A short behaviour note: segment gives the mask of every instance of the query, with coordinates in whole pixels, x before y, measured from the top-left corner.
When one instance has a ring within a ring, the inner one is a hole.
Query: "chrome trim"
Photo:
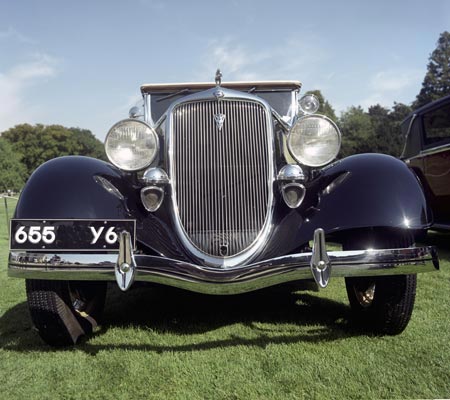
[[[430,229],[443,230],[450,230],[450,224],[437,223],[433,223]]]
[[[447,144],[440,145],[440,146],[422,150],[420,153],[421,156],[426,156],[435,154],[440,153],[445,151],[450,150],[450,143],[445,143]]]
[[[134,119],[145,117],[145,112],[143,113],[142,114],[143,108],[137,106],[133,106],[129,111],[129,118]]]
[[[225,121],[226,115],[221,113],[218,113],[214,115],[214,119],[216,126],[219,131],[221,131],[223,127]]]
[[[336,178],[325,188],[321,191],[320,195],[323,196],[328,195],[331,193],[341,185],[351,174],[349,171],[343,173]]]
[[[285,134],[288,134],[291,128],[292,120],[291,118],[287,123],[283,118],[283,117],[279,115],[276,111],[272,109],[272,115],[274,119],[274,120],[278,122],[280,127],[281,127]]]
[[[412,157],[408,158],[404,160],[406,163],[410,163],[411,160],[418,159],[428,156],[441,153],[442,152],[450,150],[450,143],[446,143],[446,144],[438,146],[439,147],[434,147],[420,151],[421,152]]]
[[[321,288],[325,288],[328,284],[329,280],[331,276],[331,262],[326,250],[325,234],[323,229],[317,229],[314,233],[313,247],[312,252],[311,261],[310,265],[312,274],[316,282]]]
[[[290,127],[292,126],[299,112],[299,103],[298,105],[300,93],[300,88],[291,92],[291,103],[290,118],[288,122],[287,123]]]
[[[319,110],[320,106],[320,102],[318,98],[313,94],[304,94],[299,100],[299,107],[301,112],[305,115],[309,115],[314,114]],[[314,102],[314,110],[312,111],[307,111],[305,105],[308,101],[310,102]]]
[[[299,165],[293,164],[288,164],[284,166],[283,166],[279,172],[277,178],[278,181],[298,181],[296,180],[304,181],[305,177],[304,173],[302,169]]]
[[[138,119],[126,118],[128,119],[123,119],[115,123],[109,130],[105,138],[104,145],[105,152],[109,161],[115,166],[121,170],[129,172],[139,171],[144,169],[148,167],[155,159],[159,152],[159,148],[160,144],[158,135],[154,128],[148,123],[144,121]],[[124,168],[120,166],[115,162],[113,161],[108,153],[106,144],[111,133],[118,125],[128,123],[126,122],[140,123],[150,129],[150,131],[154,137],[155,141],[155,150],[151,158],[147,160],[146,164],[141,167],[137,168]]]
[[[220,70],[221,69],[217,69],[215,76],[215,82],[216,86],[220,86],[221,84],[222,78],[222,74]]]
[[[148,124],[154,128],[155,128],[155,121],[153,121],[153,119],[151,115],[151,98],[149,94],[145,93],[143,93],[144,103],[144,119]]]
[[[408,138],[411,132],[411,129],[416,118],[417,118],[417,114],[413,114],[413,115],[407,129],[406,135],[405,133],[404,137],[404,141],[402,150],[401,154],[402,156],[405,152],[407,146]],[[422,140],[423,142],[422,138],[420,141],[422,147]],[[405,160],[406,163],[410,162],[408,161],[410,160]]]
[[[145,209],[150,212],[154,212],[158,210],[160,207],[164,199],[165,195],[165,190],[162,188],[158,186],[147,186],[143,188],[142,188],[140,192],[140,195],[141,201]],[[148,203],[147,205],[146,196],[147,192],[152,192],[152,191],[157,193],[158,197],[158,201],[156,205],[151,207]]]
[[[247,81],[221,82],[221,87],[238,90],[244,90],[246,91],[254,87],[258,90],[271,89],[269,90],[283,89],[295,91],[299,91],[302,85],[299,81],[275,81]],[[176,91],[188,88],[192,90],[203,91],[201,90],[206,90],[216,87],[215,82],[186,82],[182,83],[147,84],[141,85],[140,89],[142,93],[147,93],[167,91],[168,92]]]
[[[293,182],[288,182],[290,183],[285,183],[281,184],[282,197],[288,207],[292,209],[298,208],[303,201],[305,197],[306,193],[306,189],[305,186],[299,183]],[[288,199],[286,192],[286,188],[287,189],[293,187],[295,187],[301,190],[301,195],[297,201],[295,203],[291,204]]]
[[[418,116],[415,112],[412,117],[410,122],[408,126],[407,132],[405,136],[407,137],[411,133],[411,129],[415,120]]]
[[[121,193],[118,188],[113,185],[110,181],[103,177],[99,175],[94,175],[94,179],[97,184],[98,184],[109,193],[113,195],[119,199],[120,200],[124,202],[125,198]]]
[[[130,233],[124,231],[120,233],[119,238],[119,254],[115,268],[115,273],[116,281],[119,287],[123,291],[128,290],[134,281],[136,273],[136,264],[132,250],[132,242]]]
[[[258,252],[264,245],[267,242],[270,231],[274,204],[273,203],[274,194],[272,189],[275,178],[275,152],[270,150],[266,157],[268,161],[267,169],[269,180],[267,183],[268,191],[267,208],[265,220],[263,226],[255,240],[244,250],[239,253],[232,256],[219,257],[207,254],[196,246],[190,239],[182,224],[177,203],[177,183],[175,179],[173,131],[174,133],[174,110],[178,107],[184,104],[193,104],[204,101],[218,101],[213,94],[217,89],[216,87],[206,91],[187,96],[174,102],[167,111],[167,131],[166,141],[168,157],[168,168],[172,191],[172,201],[174,212],[174,218],[176,230],[181,240],[190,253],[198,259],[202,264],[223,268],[229,268],[248,262],[257,256]],[[219,102],[236,101],[247,102],[251,104],[258,104],[262,107],[265,114],[268,149],[275,149],[275,141],[273,129],[273,120],[270,105],[262,99],[256,96],[249,94],[227,89],[220,87],[224,95]],[[234,182],[229,182],[230,186]],[[238,203],[235,207],[239,207]]]
[[[143,174],[143,175],[140,179],[140,180],[143,184],[150,185],[156,185],[154,184],[163,185],[171,183],[167,174],[163,169],[159,168],[148,168]]]
[[[156,256],[134,255],[136,266],[135,281],[159,283],[201,293],[216,294],[238,294],[292,281],[313,279],[310,265],[313,254],[309,252],[284,256],[262,261],[249,265],[223,269],[212,268]],[[327,252],[332,268],[332,277],[368,276],[410,274],[434,271],[440,269],[435,247],[418,247],[398,249],[340,251]],[[10,252],[8,273],[10,277],[41,279],[78,280],[115,280],[115,269],[118,256],[113,254],[35,254]]]
[[[291,130],[289,133],[287,143],[288,150],[290,154],[298,163],[312,167],[321,167],[329,163],[335,159],[338,155],[341,148],[342,142],[342,135],[336,123],[325,115],[317,114],[310,114],[299,117],[292,126]],[[292,149],[291,145],[292,131],[298,123],[300,123],[311,118],[319,118],[324,120],[331,124],[335,130],[338,136],[339,145],[335,155],[332,158],[325,162],[320,164],[307,164],[301,161],[295,154]]]
[[[224,94],[222,90],[219,89],[215,91],[214,90],[213,94],[218,100],[224,97]]]

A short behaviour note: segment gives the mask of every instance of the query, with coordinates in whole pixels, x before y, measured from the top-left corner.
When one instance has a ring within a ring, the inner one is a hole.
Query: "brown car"
[[[428,104],[416,110],[405,119],[402,124],[402,130],[406,137],[406,143],[401,157],[416,173],[422,183],[429,204],[432,209],[434,219],[432,229],[450,229],[450,95]]]

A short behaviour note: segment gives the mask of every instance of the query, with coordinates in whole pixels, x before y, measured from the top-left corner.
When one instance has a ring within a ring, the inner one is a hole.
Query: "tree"
[[[340,157],[345,157],[354,154],[370,152],[374,152],[375,135],[369,114],[365,112],[360,106],[356,107],[352,106],[346,111],[342,113],[339,123],[342,134],[342,145],[340,155]]]
[[[75,140],[74,154],[83,155],[87,155],[91,157],[106,160],[106,157],[103,143],[98,140],[89,130],[77,128],[69,128],[69,130],[72,134]]]
[[[375,137],[373,145],[376,152],[388,154],[398,157],[402,151],[404,139],[401,133],[400,124],[411,111],[410,107],[401,103],[394,103],[393,110],[377,105],[369,107],[368,111]]]
[[[404,139],[401,134],[400,124],[411,111],[411,107],[401,103],[395,103],[391,110],[378,104],[370,107],[366,113],[361,107],[352,107],[342,114],[339,123],[343,135],[342,142],[341,156],[347,156],[353,154],[365,152],[372,152],[388,154],[398,157],[402,150]]]
[[[19,156],[14,152],[12,147],[9,142],[2,138],[0,138],[0,190],[1,192],[9,190],[18,191],[23,187],[26,179],[26,168],[21,161]]]
[[[414,104],[414,108],[417,108],[430,102],[450,94],[450,33],[446,31],[440,34],[440,36],[435,50],[431,54],[427,68],[427,72],[423,81],[421,89]]]
[[[8,141],[13,147],[14,151],[21,155],[22,161],[26,167],[28,175],[32,173],[39,165],[46,161],[56,157],[67,155],[78,155],[89,156],[102,159],[105,159],[103,146],[99,140],[95,138],[90,131],[77,128],[68,128],[58,125],[46,125],[38,124],[33,126],[28,124],[21,124],[2,133],[2,137]]]

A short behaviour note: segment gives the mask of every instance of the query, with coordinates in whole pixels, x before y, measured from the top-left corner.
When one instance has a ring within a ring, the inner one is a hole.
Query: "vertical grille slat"
[[[270,207],[269,203],[271,187],[271,163],[272,141],[269,135],[267,116],[264,106],[255,102],[237,100],[205,101],[179,104],[173,111],[173,151],[172,158],[175,189],[175,203],[178,209],[179,222],[191,243],[203,253],[217,257],[230,257],[243,251],[253,244],[264,227]],[[217,124],[214,117],[220,114],[226,115],[221,130]]]

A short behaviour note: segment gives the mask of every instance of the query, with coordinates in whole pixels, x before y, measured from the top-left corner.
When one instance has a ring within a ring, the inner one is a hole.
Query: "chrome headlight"
[[[299,101],[299,107],[301,111],[305,114],[313,114],[317,112],[320,106],[320,103],[318,99],[315,95],[311,94],[305,94]]]
[[[112,164],[125,171],[135,171],[140,170],[149,166],[156,156],[159,147],[157,134],[151,127],[144,122],[137,120],[126,119],[117,123],[109,130],[105,142],[105,150],[108,157]]]
[[[312,167],[317,167],[325,165],[333,160],[337,155],[340,149],[341,137],[339,130],[333,121],[326,117],[321,115],[307,115],[297,120],[292,129],[289,135],[288,142],[288,147],[290,152],[297,162]]]

